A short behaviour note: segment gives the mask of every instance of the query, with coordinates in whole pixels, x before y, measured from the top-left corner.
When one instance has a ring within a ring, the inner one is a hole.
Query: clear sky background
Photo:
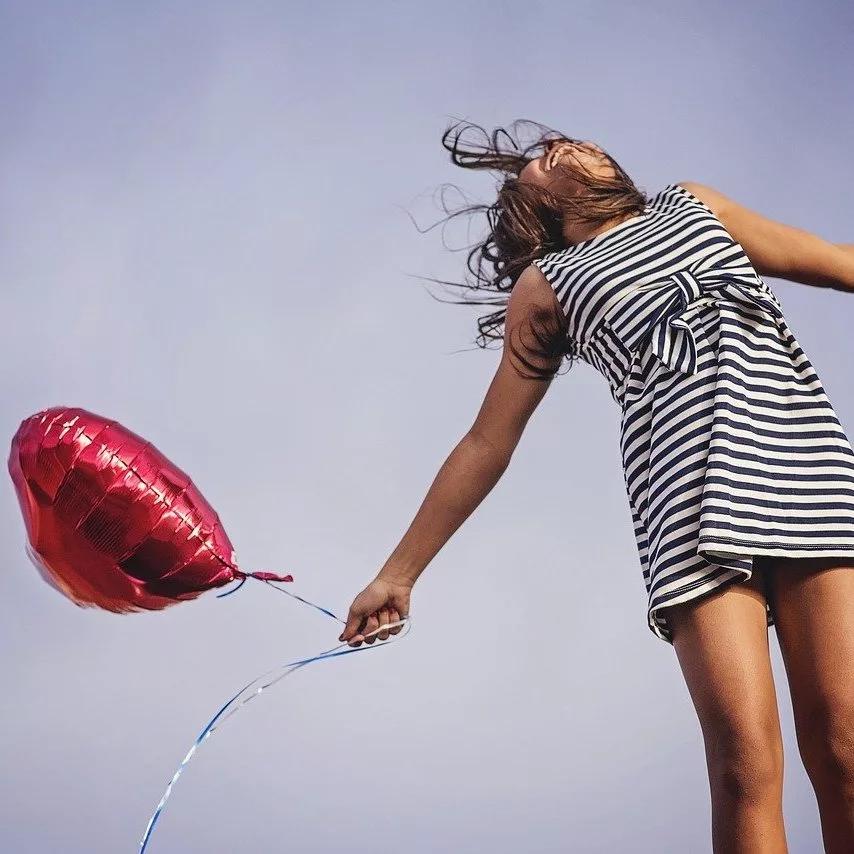
[[[454,168],[439,139],[455,116],[493,127],[526,117],[605,146],[648,193],[680,179],[707,182],[752,208],[838,242],[854,242],[852,7],[845,3],[433,2],[0,3],[0,312],[3,318],[0,432],[8,443],[23,417],[50,405],[77,405],[116,419],[152,441],[192,477],[220,513],[244,568],[293,572],[293,590],[342,614],[396,545],[444,458],[471,424],[499,358],[473,346],[478,308],[436,302],[417,276],[462,279],[465,253],[446,250],[439,229],[418,233],[443,215],[435,191],[444,181],[457,183],[471,200],[492,201],[496,177]],[[413,593],[413,631],[390,646],[305,668],[236,716],[201,750],[176,787],[149,850],[159,852],[496,852],[709,852],[710,813],[701,733],[672,648],[647,629],[645,596],[619,461],[618,411],[601,376],[581,363],[556,380],[534,417],[503,480],[423,574]],[[210,595],[161,613],[123,616],[80,610],[43,583],[25,556],[23,526],[9,477],[0,492],[1,565],[0,849],[14,854],[132,852],[169,777],[204,722],[234,690],[269,667],[334,646],[340,627],[321,614],[255,584],[222,601]],[[770,280],[847,430],[854,435],[852,295]],[[770,631],[786,742],[785,812],[792,852],[820,851],[817,808],[798,757],[784,672],[774,631]],[[445,244],[461,249],[484,233],[485,221],[460,222],[445,231]]]

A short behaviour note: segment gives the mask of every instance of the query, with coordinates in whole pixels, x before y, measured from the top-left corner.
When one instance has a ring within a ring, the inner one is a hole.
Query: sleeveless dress
[[[756,272],[740,244],[735,241],[708,206],[679,184],[669,184],[649,200],[642,213],[588,239],[533,261],[553,287],[568,319],[568,352],[603,374],[621,411],[620,446],[628,499],[647,597],[647,623],[653,634],[672,645],[666,607],[702,596],[728,583],[751,578],[755,556],[854,556],[854,452],[820,380],[787,323],[778,298]],[[766,605],[766,625],[775,623],[770,605]]]

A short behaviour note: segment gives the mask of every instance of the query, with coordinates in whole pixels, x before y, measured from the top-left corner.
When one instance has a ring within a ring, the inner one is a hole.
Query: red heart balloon
[[[79,408],[54,407],[25,418],[12,440],[8,465],[24,518],[27,534],[27,553],[47,581],[80,606],[95,606],[115,612],[162,609],[179,601],[193,599],[206,590],[251,576],[265,580],[292,581],[292,575],[281,576],[266,572],[244,573],[235,565],[232,545],[218,516],[187,475],[147,441],[116,422]]]

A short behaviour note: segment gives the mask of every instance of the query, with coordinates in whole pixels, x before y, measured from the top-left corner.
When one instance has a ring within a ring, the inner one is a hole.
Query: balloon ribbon
[[[280,665],[253,679],[221,707],[201,731],[174,774],[152,816],[140,842],[139,854],[144,854],[154,829],[175,784],[201,744],[206,740],[230,717],[265,690],[297,670],[314,662],[386,646],[396,638],[405,635],[411,627],[411,619],[408,615],[395,622],[384,624],[362,637],[368,638],[381,632],[402,625],[403,631],[376,646],[370,645],[359,647],[341,648],[349,646],[349,642],[345,642],[313,656]],[[346,621],[338,617],[331,611],[273,584],[268,579],[258,578],[274,589],[313,607],[332,618],[346,625]],[[230,595],[242,586],[242,581],[238,588],[222,595]]]

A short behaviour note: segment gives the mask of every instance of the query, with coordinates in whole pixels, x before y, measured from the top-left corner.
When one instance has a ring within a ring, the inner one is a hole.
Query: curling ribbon
[[[376,646],[372,645],[342,649],[350,646],[347,641],[313,656],[280,665],[260,675],[247,684],[222,706],[200,732],[170,781],[148,824],[140,843],[139,854],[144,854],[155,826],[179,777],[201,744],[206,740],[229,718],[252,699],[293,672],[314,662],[385,646],[407,633],[411,627],[411,618],[407,615],[395,622],[384,624],[362,637],[368,638],[385,630],[400,626],[405,628],[397,635],[393,635]],[[270,580],[263,578],[263,574],[258,574],[257,579],[282,592],[308,605],[346,625],[346,621],[338,617],[331,611],[273,584]],[[236,589],[219,596],[230,595],[242,586],[242,580]]]

